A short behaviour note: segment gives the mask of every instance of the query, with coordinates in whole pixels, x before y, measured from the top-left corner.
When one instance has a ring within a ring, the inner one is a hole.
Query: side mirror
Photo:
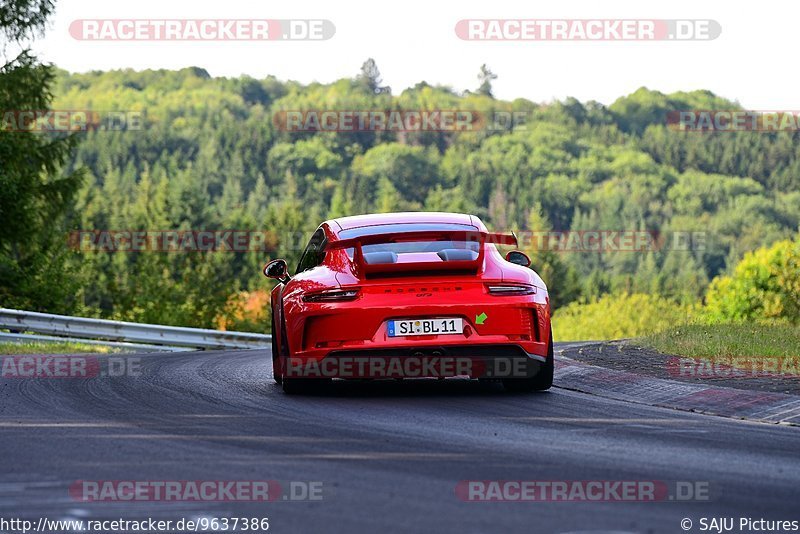
[[[514,250],[506,253],[506,260],[511,263],[525,267],[530,266],[531,262],[530,258],[524,253],[520,251]]]
[[[282,259],[277,259],[271,261],[265,265],[263,272],[266,277],[278,280],[282,283],[285,283],[289,281],[288,268],[286,261]]]

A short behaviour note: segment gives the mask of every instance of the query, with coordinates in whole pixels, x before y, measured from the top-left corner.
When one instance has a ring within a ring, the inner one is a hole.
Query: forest
[[[664,235],[702,235],[701,243],[685,248],[659,247],[643,251],[544,251],[530,243],[526,251],[549,286],[554,309],[579,306],[613,294],[649,294],[681,308],[702,302],[713,278],[731,273],[746,253],[796,236],[800,225],[800,145],[797,132],[683,132],[669,126],[665,115],[674,110],[737,110],[741,105],[703,90],[668,94],[642,88],[607,105],[571,99],[542,103],[521,99],[506,101],[493,97],[491,72],[484,66],[477,89],[465,91],[422,82],[397,94],[383,84],[377,66],[370,59],[352,77],[325,84],[264,79],[211,77],[203,68],[75,73],[53,70],[51,109],[135,113],[144,118],[138,128],[103,128],[71,135],[72,150],[59,172],[80,181],[61,210],[46,214],[51,242],[29,254],[47,255],[47,261],[28,261],[29,269],[15,273],[17,282],[4,288],[3,304],[10,307],[165,324],[265,331],[269,324],[266,306],[269,283],[260,272],[265,259],[283,257],[295,265],[307,238],[321,221],[337,216],[407,210],[457,211],[479,215],[492,230],[526,232],[636,231]],[[421,111],[467,110],[485,117],[512,116],[516,119],[466,131],[290,131],[278,118],[297,110]],[[264,250],[167,252],[91,250],[75,246],[69,235],[88,230],[205,231],[237,230],[269,233],[272,238]]]

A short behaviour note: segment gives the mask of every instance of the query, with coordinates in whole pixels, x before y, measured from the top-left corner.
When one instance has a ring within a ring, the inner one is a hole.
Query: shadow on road
[[[377,380],[336,380],[326,383],[321,383],[304,392],[293,396],[333,397],[337,398],[358,397],[452,397],[456,396],[473,397],[484,396],[488,397],[507,396],[513,397],[546,395],[548,392],[518,393],[507,392],[498,381],[484,381],[455,378],[448,378],[443,380],[435,379]],[[279,385],[273,383],[270,387],[280,389]]]

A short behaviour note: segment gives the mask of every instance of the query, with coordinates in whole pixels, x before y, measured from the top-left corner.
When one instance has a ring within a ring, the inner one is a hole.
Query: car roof
[[[380,225],[418,223],[429,224],[456,224],[472,226],[480,230],[482,225],[478,218],[467,214],[439,212],[400,212],[394,213],[369,214],[337,218],[327,221],[335,231],[346,230],[362,227]]]

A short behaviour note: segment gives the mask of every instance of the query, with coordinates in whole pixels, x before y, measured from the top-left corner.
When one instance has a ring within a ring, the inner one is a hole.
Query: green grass
[[[662,353],[693,357],[713,357],[724,356],[773,357],[777,356],[790,357],[800,357],[800,327],[783,325],[751,324],[725,324],[703,325],[697,324],[670,328],[655,334],[639,337],[631,341],[632,344],[652,348]]]
[[[84,353],[111,353],[118,352],[118,349],[105,346],[72,342],[57,342],[53,343],[45,342],[25,342],[21,343],[5,342],[0,342],[0,354],[4,355],[27,354],[61,354]]]

